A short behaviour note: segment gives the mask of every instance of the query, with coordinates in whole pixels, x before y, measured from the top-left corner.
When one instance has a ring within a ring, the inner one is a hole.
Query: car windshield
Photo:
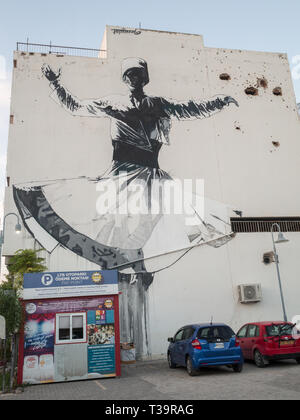
[[[274,336],[287,335],[291,335],[293,332],[293,325],[289,324],[272,324],[274,325],[267,326],[266,329],[267,336],[271,337]]]
[[[235,335],[233,331],[230,327],[226,326],[213,326],[209,327],[201,328],[198,332],[197,337],[201,339],[204,339],[208,341],[215,341],[219,339],[226,341],[229,341],[232,337],[236,336]]]

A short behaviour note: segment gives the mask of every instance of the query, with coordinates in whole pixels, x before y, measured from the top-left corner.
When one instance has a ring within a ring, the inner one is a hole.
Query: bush
[[[4,385],[5,391],[8,389],[9,389],[10,381],[10,375],[9,371],[6,370],[5,377],[5,387]],[[0,367],[0,392],[2,391],[3,377],[2,367]]]
[[[0,287],[0,314],[5,318],[6,322],[6,336],[8,337],[14,334],[18,331],[22,323],[23,312],[22,309],[22,305],[17,295],[16,290],[8,287],[7,283],[3,283]]]

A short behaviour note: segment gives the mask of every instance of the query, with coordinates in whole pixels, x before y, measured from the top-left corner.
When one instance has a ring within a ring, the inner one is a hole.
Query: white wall
[[[145,59],[149,65],[150,82],[146,89],[147,94],[181,100],[212,97],[217,94],[232,95],[239,103],[239,108],[233,107],[209,119],[173,123],[170,147],[165,146],[160,155],[160,167],[176,178],[200,178],[205,180],[205,195],[242,211],[245,217],[299,216],[300,203],[299,186],[300,150],[300,126],[287,55],[281,54],[206,48],[201,36],[144,30],[139,35],[123,32],[114,34],[114,27],[106,27],[107,59],[46,56],[15,53],[18,67],[14,70],[11,112],[14,117],[14,124],[10,126],[8,149],[7,175],[10,179],[10,187],[6,189],[5,212],[17,211],[11,196],[12,185],[25,182],[100,175],[107,169],[112,158],[112,149],[109,135],[110,123],[107,118],[73,118],[51,99],[49,86],[41,73],[41,67],[45,62],[55,69],[62,68],[62,82],[78,98],[98,98],[113,94],[126,94],[126,87],[121,79],[120,64],[124,58],[137,56]],[[177,263],[168,269],[156,274],[149,292],[149,314],[152,354],[161,354],[167,349],[166,338],[185,323],[214,320],[229,323],[236,331],[244,322],[281,319],[282,315],[275,265],[266,266],[262,262],[263,253],[272,250],[271,233],[240,234],[226,246],[216,249],[207,246],[195,248]],[[298,256],[300,249],[300,233],[288,233],[290,242],[279,246],[280,267],[289,318],[300,312],[298,300],[300,265]],[[58,246],[51,255],[46,255],[49,271],[96,269],[97,266]],[[37,246],[27,232],[17,238],[13,232],[14,222],[13,218],[7,225],[4,255],[11,255],[19,248]],[[238,304],[237,284],[261,283],[263,295],[262,303],[247,305]],[[267,80],[267,88],[259,87],[257,96],[247,96],[244,91],[246,87],[256,85],[258,79],[263,77]],[[178,254],[149,261],[153,268],[163,265],[165,260],[174,261]],[[274,96],[272,92],[277,85],[282,88],[283,96]],[[231,80],[223,81],[218,78],[221,73],[230,73]],[[273,141],[279,142],[280,146],[274,148]]]

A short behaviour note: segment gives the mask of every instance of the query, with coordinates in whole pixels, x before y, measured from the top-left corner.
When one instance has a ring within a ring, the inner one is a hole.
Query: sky
[[[53,0],[49,1],[35,0],[14,0],[6,1],[2,0],[0,20],[0,216],[2,225],[3,205],[3,196],[5,181],[6,151],[8,134],[12,56],[17,41],[22,42],[41,43],[80,47],[99,48],[106,25],[130,27],[141,27],[147,29],[198,34],[204,35],[205,47],[239,49],[287,53],[291,64],[297,102],[300,102],[300,27],[299,23],[300,9],[300,0],[252,0],[248,2],[241,0],[149,0],[116,0],[112,1],[94,0]]]

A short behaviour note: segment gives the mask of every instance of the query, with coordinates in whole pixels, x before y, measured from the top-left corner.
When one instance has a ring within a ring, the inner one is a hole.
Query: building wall
[[[112,150],[109,118],[74,117],[50,97],[52,92],[40,69],[45,63],[55,70],[61,69],[61,83],[76,97],[81,99],[128,95],[128,90],[121,77],[121,63],[127,57],[140,57],[147,61],[150,80],[144,91],[151,96],[169,98],[176,102],[210,98],[216,95],[232,96],[238,103],[239,108],[233,104],[210,118],[189,118],[183,121],[173,119],[169,146],[163,146],[159,156],[160,167],[175,179],[204,179],[205,197],[240,211],[247,217],[299,216],[300,205],[298,171],[300,160],[300,124],[288,61],[285,54],[210,48],[204,46],[202,36],[145,30],[134,30],[107,26],[105,37],[107,59],[33,54],[16,52],[14,58],[17,63],[13,77],[11,113],[14,117],[10,129],[8,148],[7,173],[10,185],[6,190],[5,213],[18,211],[12,195],[13,186],[84,177],[97,178],[111,166]],[[176,329],[187,323],[214,320],[229,323],[236,331],[244,322],[283,318],[274,263],[267,266],[261,262],[263,254],[272,248],[271,233],[240,234],[218,249],[207,245],[197,246],[184,255],[173,231],[160,225],[161,237],[169,237],[170,250],[164,247],[166,256],[153,252],[145,263],[148,272],[155,272],[152,284],[146,291],[141,310],[144,345],[140,353],[156,355],[166,352],[166,338],[174,333]],[[288,233],[290,242],[279,246],[280,266],[289,319],[300,311],[297,300],[300,265],[297,255],[300,249],[300,233]],[[62,246],[53,247],[52,253],[44,252],[49,271],[92,270],[100,267]],[[14,236],[14,220],[7,218],[4,255],[12,255],[17,249],[40,246],[26,229],[19,237]],[[243,305],[238,302],[237,284],[262,283],[263,300],[259,303]],[[71,212],[91,229],[92,209],[88,208],[90,190],[81,188],[81,200]],[[123,291],[133,306],[142,304],[125,285]],[[247,95],[244,90],[250,87],[257,88],[257,95]],[[282,96],[273,95],[273,89],[281,87]],[[221,80],[219,76],[226,72],[231,80]],[[53,197],[59,198],[59,191],[54,188]],[[123,338],[133,338],[130,331]]]

